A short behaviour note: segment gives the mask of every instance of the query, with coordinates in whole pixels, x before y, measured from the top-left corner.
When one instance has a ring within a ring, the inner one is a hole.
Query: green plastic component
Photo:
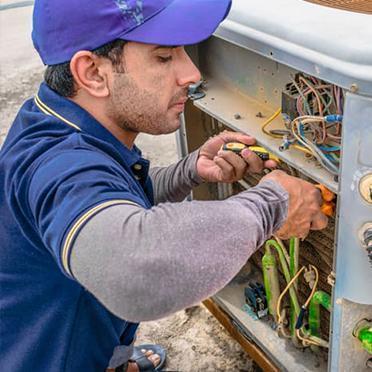
[[[276,320],[276,307],[278,299],[280,292],[277,267],[276,260],[275,256],[269,251],[264,254],[262,259],[263,275],[264,280],[264,284],[268,305],[269,312]]]
[[[358,338],[361,342],[362,343],[362,347],[370,354],[372,354],[372,324],[370,325],[368,325],[362,328],[358,331]]]
[[[299,239],[297,238],[292,237],[290,240],[290,269],[289,267],[291,279],[292,278],[296,275],[296,274],[298,270],[299,252]],[[296,338],[297,339],[295,327],[297,319],[293,302],[291,300],[290,321],[290,329],[292,337]],[[298,286],[297,284],[297,280],[292,284],[296,291]]]
[[[286,282],[289,283],[291,279],[290,271],[289,270],[286,259],[285,260],[285,255],[282,249],[278,243],[274,240],[268,240],[265,245],[265,247],[266,253],[271,254],[270,248],[272,247],[276,249],[278,253],[279,257],[280,264],[281,264]],[[291,299],[291,303],[293,303],[294,312],[296,316],[296,318],[298,317],[300,310],[300,308],[295,290],[292,285],[289,289],[290,299]]]
[[[309,307],[309,326],[310,334],[313,336],[319,337],[320,333],[320,304],[324,308],[330,312],[332,308],[331,303],[331,297],[326,292],[322,291],[317,291],[312,298]]]

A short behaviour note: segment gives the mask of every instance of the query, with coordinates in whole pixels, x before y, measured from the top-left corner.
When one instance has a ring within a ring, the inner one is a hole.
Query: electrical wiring
[[[285,288],[281,293],[274,296],[275,300],[272,304],[275,313],[277,328],[278,335],[282,337],[289,338],[298,346],[298,340],[302,341],[304,347],[312,345],[328,348],[329,346],[327,341],[320,338],[316,335],[311,334],[303,325],[303,320],[307,309],[316,292],[319,280],[319,274],[318,270],[314,265],[304,266],[298,271],[299,245],[299,239],[295,238],[291,238],[290,243],[290,252],[289,256],[286,248],[283,242],[278,238],[274,236],[275,240],[268,240],[265,245],[265,255],[267,259],[271,258],[269,261],[265,260],[266,263],[270,262],[270,266],[273,266],[271,248],[275,248],[277,250],[287,284]],[[311,292],[300,309],[298,302],[297,295],[297,280],[302,273],[304,273],[304,278],[310,284]],[[282,309],[282,302],[284,297],[289,290],[290,294],[291,303],[290,322],[291,335],[286,330],[285,320],[287,315],[285,309]],[[269,278],[265,278],[265,288],[268,298],[272,288],[272,283],[267,289]]]
[[[306,268],[304,265],[292,278],[288,283],[284,290],[280,293],[277,303],[276,312],[277,314],[278,324],[282,324],[284,320],[284,315],[281,309],[281,303],[283,298],[286,293],[290,288],[296,281],[301,274]],[[327,347],[327,342],[319,338],[312,336],[307,336],[305,333],[305,338],[301,336],[300,331],[303,331],[302,323],[300,328],[296,330],[296,334],[299,339],[305,343],[306,343],[318,346]],[[309,265],[309,268],[315,272],[315,278],[313,286],[310,294],[302,307],[303,312],[307,308],[316,290],[318,284],[319,278],[319,273],[316,267],[312,265]],[[301,316],[298,314],[298,318]]]
[[[283,323],[284,319],[282,318],[281,311],[281,303],[284,296],[289,289],[299,276],[305,269],[305,267],[302,267],[296,274],[288,283],[284,290],[283,290],[279,296],[276,309],[277,315],[278,323]]]
[[[279,108],[270,118],[266,120],[261,129],[262,129],[263,133],[265,133],[265,134],[275,138],[281,138],[283,137],[279,135],[275,135],[266,130],[266,127],[274,120],[279,116],[281,112],[281,108]]]
[[[283,143],[279,148],[280,152],[289,149],[293,149],[303,152],[305,156],[315,158],[319,164],[333,175],[337,176],[339,174],[341,142],[342,109],[343,97],[342,89],[331,84],[322,81],[314,77],[303,74],[299,74],[295,76],[290,76],[291,82],[288,88],[289,94],[297,97],[295,103],[298,116],[291,120],[288,113],[283,114],[286,130],[279,129],[269,130],[268,127],[273,120],[279,116],[281,109],[279,109],[262,125],[262,132],[273,138],[282,139]]]
[[[313,296],[316,291],[317,286],[319,281],[319,273],[317,268],[313,265],[309,265],[309,266],[315,273],[315,279],[312,290],[310,294],[305,302],[303,306],[307,308]]]
[[[304,346],[314,345],[315,346],[320,346],[325,348],[329,348],[329,343],[326,341],[318,337],[312,336],[308,336],[302,337],[301,335],[301,331],[303,330],[297,329],[296,332],[297,337],[302,341]]]
[[[304,105],[305,103],[307,113],[310,115],[311,113],[310,107],[309,107],[306,99],[303,92],[302,91],[298,85],[294,77],[292,76],[290,76],[290,78],[293,84],[297,90],[300,95],[300,96],[304,101]],[[300,111],[301,111],[303,115],[303,112],[301,108],[300,107]],[[300,101],[297,101],[297,105],[298,103]]]
[[[318,160],[321,165],[334,175],[338,175],[338,166],[331,161],[330,159],[325,156],[321,149],[318,148],[314,142],[309,140],[304,134],[303,126],[307,124],[315,121],[319,121],[319,118],[312,116],[302,116],[304,117],[299,117],[293,120],[291,124],[291,131],[293,135],[297,140],[297,141],[311,152],[314,157]]]
[[[320,99],[319,95],[317,91],[312,84],[308,81],[302,76],[300,76],[299,79],[302,82],[307,85],[313,94],[315,95],[318,106],[318,111],[320,116],[323,116],[323,107],[320,101]]]

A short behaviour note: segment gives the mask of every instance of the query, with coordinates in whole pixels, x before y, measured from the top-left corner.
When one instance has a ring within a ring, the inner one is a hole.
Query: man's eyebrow
[[[177,46],[170,46],[158,45],[154,47],[153,50],[154,51],[158,50],[159,49],[173,49],[179,47]]]

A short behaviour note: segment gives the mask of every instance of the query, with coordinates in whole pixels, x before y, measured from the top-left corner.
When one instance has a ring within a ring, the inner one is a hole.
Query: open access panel
[[[351,3],[343,10],[332,8],[332,1],[324,2],[328,7],[301,0],[266,0],[254,1],[234,0],[229,16],[210,39],[187,50],[202,72],[204,83],[190,93],[194,99],[186,108],[178,140],[180,154],[184,155],[196,149],[210,137],[226,129],[254,135],[260,145],[280,159],[280,168],[291,174],[325,186],[331,195],[329,206],[333,215],[326,230],[311,233],[302,243],[295,239],[285,242],[273,238],[253,256],[234,280],[205,304],[264,371],[369,371],[372,367],[372,74],[372,15],[354,11]],[[192,198],[202,200],[223,199],[256,185],[261,177],[250,175],[236,184],[204,184],[194,190]],[[302,321],[298,323],[302,305],[307,304]]]

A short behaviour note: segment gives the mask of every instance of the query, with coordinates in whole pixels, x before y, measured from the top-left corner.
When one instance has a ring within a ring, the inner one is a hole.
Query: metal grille
[[[372,1],[370,0],[304,0],[306,1],[317,4],[329,7],[355,12],[368,14],[372,14]]]

